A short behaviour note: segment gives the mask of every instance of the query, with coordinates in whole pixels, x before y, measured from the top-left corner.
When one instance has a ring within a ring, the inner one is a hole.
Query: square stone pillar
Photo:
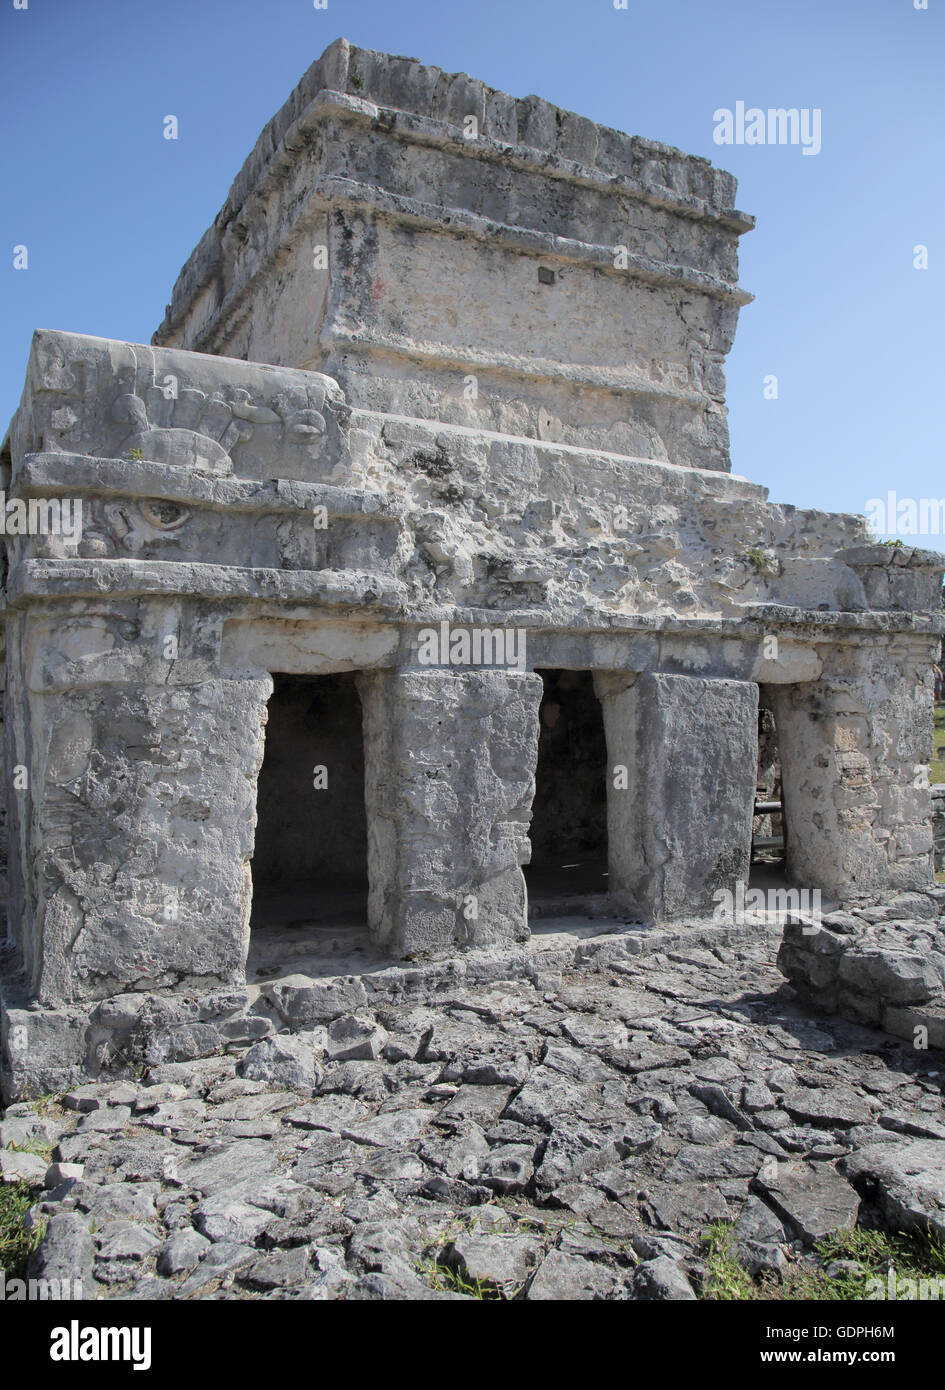
[[[375,941],[394,955],[525,940],[528,936],[526,889],[520,865],[529,861],[528,831],[534,787],[542,681],[538,675],[502,670],[375,671],[358,677],[364,720],[370,930]]]
[[[787,866],[791,881],[801,887],[818,888],[834,899],[866,897],[882,891],[933,887],[931,804],[927,765],[933,748],[933,694],[927,648],[898,649],[883,642],[834,652],[821,680],[792,686],[770,686],[781,761],[787,832]]]
[[[255,819],[255,782],[262,756],[268,679],[208,679],[196,684],[79,684],[67,689],[29,687],[20,663],[13,663],[8,700],[11,834],[13,939],[23,966],[26,987],[40,1004],[55,1006],[93,1000],[128,991],[213,989],[244,985],[251,893],[250,863]]]
[[[748,877],[757,755],[758,686],[748,682],[647,673],[635,678],[618,673],[597,673],[594,683],[603,708],[608,754],[608,832],[610,891],[626,894],[649,920],[661,921],[708,915],[719,905],[713,896],[720,888],[731,891]]]

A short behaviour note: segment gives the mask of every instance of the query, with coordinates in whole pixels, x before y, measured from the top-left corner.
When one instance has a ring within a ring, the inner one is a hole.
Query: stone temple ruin
[[[13,1097],[45,1092],[151,1060],[196,1057],[348,1011],[365,986],[357,967],[405,983],[427,969],[445,979],[476,953],[492,972],[527,967],[532,929],[588,919],[609,930],[704,920],[749,874],[759,772],[759,719],[775,742],[779,801],[761,802],[783,818],[787,881],[847,903],[933,886],[928,763],[942,556],[874,544],[864,519],[769,503],[766,489],[730,472],[723,366],[746,293],[737,286],[737,241],[754,223],[734,206],[735,180],[703,159],[611,130],[546,103],[337,41],[312,67],[261,136],[180,277],[152,347],[45,330],[34,337],[22,400],[3,449],[3,486],[38,525],[7,531],[5,584],[8,925],[2,1008],[4,1089]],[[71,498],[81,501],[81,538],[54,524]]]

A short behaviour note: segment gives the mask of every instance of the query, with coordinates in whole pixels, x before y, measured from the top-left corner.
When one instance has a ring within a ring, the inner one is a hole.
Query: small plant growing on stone
[[[468,1280],[460,1270],[429,1260],[420,1265],[420,1271],[436,1291],[460,1293],[465,1296],[481,1300],[498,1300],[501,1296],[478,1280]]]
[[[717,1222],[708,1227],[701,1237],[707,1248],[705,1256],[706,1272],[703,1287],[703,1298],[720,1301],[737,1301],[758,1299],[759,1294],[751,1276],[738,1259],[735,1252],[735,1240],[732,1222]]]
[[[54,1145],[38,1138],[34,1138],[22,1143],[12,1143],[7,1146],[12,1152],[27,1153],[46,1158],[49,1162]]]

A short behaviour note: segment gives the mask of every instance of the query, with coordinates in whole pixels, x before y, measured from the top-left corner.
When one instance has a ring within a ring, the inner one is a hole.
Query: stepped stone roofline
[[[470,77],[352,46],[342,38],[325,51],[260,137],[215,220],[181,272],[153,345],[324,373],[338,382],[350,406],[656,460],[680,466],[731,471],[723,373],[741,307],[752,299],[738,284],[738,239],[754,222],[734,208],[735,180],[703,159],[595,124],[533,96],[516,99]]]
[[[285,104],[268,122],[232,184],[222,208],[181,270],[163,321],[151,340],[162,346],[205,285],[219,272],[224,236],[251,198],[259,195],[293,163],[294,142],[320,121],[332,115],[382,124],[404,141],[422,144],[458,144],[470,157],[501,161],[592,187],[600,187],[692,220],[712,222],[738,236],[755,227],[755,217],[734,208],[738,180],[703,157],[687,154],[675,147],[603,126],[534,95],[518,99],[464,73],[449,73],[411,58],[362,49],[340,37],[310,66]],[[706,291],[745,305],[753,296],[731,284],[699,285]],[[465,141],[461,123],[469,114],[478,118],[479,140]]]

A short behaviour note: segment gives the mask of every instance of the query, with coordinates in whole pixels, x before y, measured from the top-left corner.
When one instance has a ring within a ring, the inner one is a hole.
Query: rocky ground
[[[813,1019],[775,967],[779,933],[759,928],[746,944],[671,950],[566,972],[558,979],[456,991],[430,1006],[380,1005],[307,1034],[270,1037],[237,1055],[155,1067],[138,1081],[85,1086],[42,1107],[22,1104],[8,1108],[0,1132],[5,1177],[25,1176],[39,1187],[28,1221],[49,1223],[29,1270],[34,1277],[81,1279],[84,1297],[150,1299],[185,1298],[422,1299],[485,1296],[536,1299],[692,1299],[704,1290],[702,1232],[713,1221],[734,1221],[738,1250],[747,1267],[779,1277],[823,1235],[858,1221],[945,1231],[945,1057],[839,1019]]]

